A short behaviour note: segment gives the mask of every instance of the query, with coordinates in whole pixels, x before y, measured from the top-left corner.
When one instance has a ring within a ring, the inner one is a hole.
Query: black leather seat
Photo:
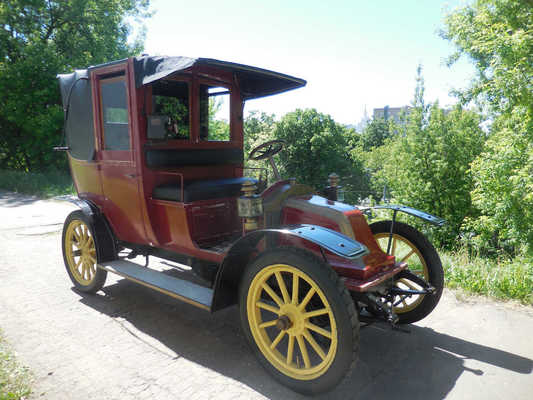
[[[257,180],[251,178],[242,177],[238,178],[234,178],[215,180],[206,180],[190,182],[184,184],[183,194],[184,200],[181,199],[181,187],[180,183],[163,184],[154,188],[152,198],[163,200],[168,200],[188,203],[189,202],[219,198],[234,197],[238,197],[241,193],[242,184],[249,181],[257,184]]]

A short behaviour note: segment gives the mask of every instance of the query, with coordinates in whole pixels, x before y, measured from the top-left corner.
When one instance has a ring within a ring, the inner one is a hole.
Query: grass
[[[0,331],[0,400],[24,400],[31,392],[31,375],[28,369],[20,365],[15,358],[11,349]]]
[[[53,171],[38,173],[28,173],[19,171],[5,170],[0,170],[0,189],[47,198],[60,195],[70,194],[74,193],[74,189],[72,180],[69,174],[61,171]]]
[[[488,296],[504,300],[517,300],[526,305],[533,305],[533,259],[522,256],[511,259],[490,259],[471,256],[464,250],[453,252],[441,252],[441,257],[445,273],[446,286],[450,288],[460,288],[468,293]]]

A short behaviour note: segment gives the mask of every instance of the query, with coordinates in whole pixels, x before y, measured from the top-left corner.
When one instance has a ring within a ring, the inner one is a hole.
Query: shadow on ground
[[[530,374],[533,368],[532,360],[503,351],[467,341],[426,328],[410,326],[411,334],[369,327],[361,331],[359,360],[351,376],[333,391],[317,398],[340,399],[380,399],[403,398],[443,399],[454,386],[457,379],[464,373],[481,376],[486,372],[482,369],[473,370],[465,366],[465,360],[471,359],[523,374]],[[243,383],[269,398],[278,399],[303,398],[274,381],[261,367],[249,349],[241,332],[237,307],[233,307],[211,314],[126,280],[120,280],[94,295],[82,294],[81,302],[113,318],[118,322],[126,321],[140,331],[156,339],[178,355]]]
[[[16,207],[24,205],[28,205],[36,202],[42,199],[38,198],[40,197],[26,195],[12,192],[4,191],[0,189],[0,206],[5,207]]]

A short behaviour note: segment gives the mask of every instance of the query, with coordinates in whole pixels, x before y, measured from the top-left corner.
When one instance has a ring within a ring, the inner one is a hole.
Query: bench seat
[[[184,199],[181,199],[181,184],[176,182],[160,185],[154,188],[152,197],[155,199],[175,201],[188,203],[193,201],[232,197],[238,197],[241,193],[242,183],[249,182],[257,183],[257,180],[245,177],[239,178],[234,178],[214,180],[208,180],[185,182],[183,190],[183,195]]]

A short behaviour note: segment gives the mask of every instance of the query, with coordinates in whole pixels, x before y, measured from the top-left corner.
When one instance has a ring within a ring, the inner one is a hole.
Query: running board
[[[116,260],[98,264],[98,267],[109,272],[119,275],[127,279],[148,287],[193,305],[209,311],[211,307],[213,296],[213,290],[186,280],[175,278],[158,271],[148,268],[126,260]]]

